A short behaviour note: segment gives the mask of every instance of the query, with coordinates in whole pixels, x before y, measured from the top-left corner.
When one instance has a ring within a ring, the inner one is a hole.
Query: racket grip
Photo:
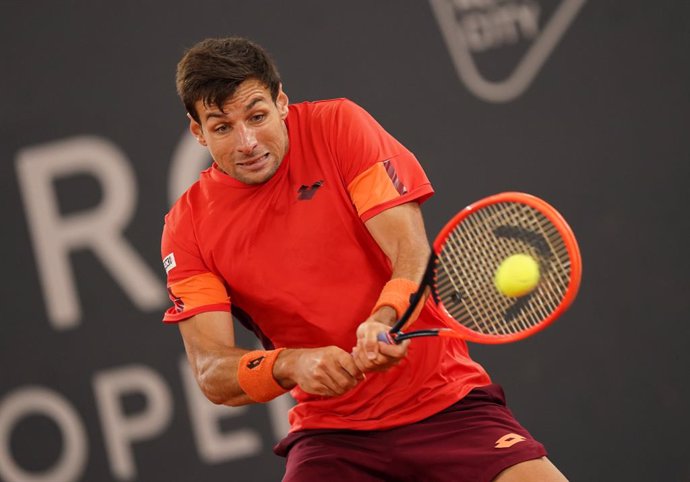
[[[378,333],[377,338],[378,341],[388,344],[396,344],[396,340],[393,337],[389,332],[380,332],[382,333]]]

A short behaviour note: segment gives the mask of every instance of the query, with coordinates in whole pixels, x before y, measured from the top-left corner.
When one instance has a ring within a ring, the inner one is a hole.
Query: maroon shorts
[[[308,430],[291,433],[273,449],[276,454],[287,457],[286,472],[282,482],[391,481],[491,481],[503,470],[517,463],[546,456],[546,450],[515,419],[506,405],[502,388],[495,384],[473,390],[464,398],[448,408],[428,418],[413,424],[382,431]]]

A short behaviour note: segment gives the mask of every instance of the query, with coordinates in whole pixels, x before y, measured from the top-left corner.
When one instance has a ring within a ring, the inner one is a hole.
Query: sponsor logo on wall
[[[516,99],[528,88],[576,17],[586,0],[429,0],[460,80],[473,94],[488,102],[507,102]]]

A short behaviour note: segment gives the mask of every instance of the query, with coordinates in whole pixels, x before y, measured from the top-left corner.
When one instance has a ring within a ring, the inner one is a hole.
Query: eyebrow
[[[260,102],[265,101],[264,97],[260,95],[252,99],[252,101],[245,106],[245,112],[251,110],[256,104]]]
[[[258,103],[267,100],[261,95],[257,95],[245,106],[244,111],[246,112],[250,110]],[[205,119],[207,121],[212,118],[224,118],[228,115],[221,111],[217,111],[215,112],[211,112],[206,114]]]

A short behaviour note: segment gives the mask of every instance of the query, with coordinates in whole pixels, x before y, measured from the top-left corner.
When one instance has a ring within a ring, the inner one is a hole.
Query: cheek
[[[280,125],[276,126],[273,130],[272,134],[275,144],[280,147],[284,147],[288,141],[288,134],[285,125],[281,123]]]
[[[228,153],[229,151],[227,147],[223,143],[215,142],[209,142],[207,145],[208,150],[213,160],[220,164],[228,157]]]
[[[273,126],[266,128],[261,130],[256,133],[256,138],[257,142],[260,146],[262,145],[267,147],[276,146],[280,144],[280,138],[277,129]]]
[[[211,152],[215,154],[219,154],[226,153],[232,150],[232,144],[230,136],[223,136],[206,140],[208,141],[207,146]]]

